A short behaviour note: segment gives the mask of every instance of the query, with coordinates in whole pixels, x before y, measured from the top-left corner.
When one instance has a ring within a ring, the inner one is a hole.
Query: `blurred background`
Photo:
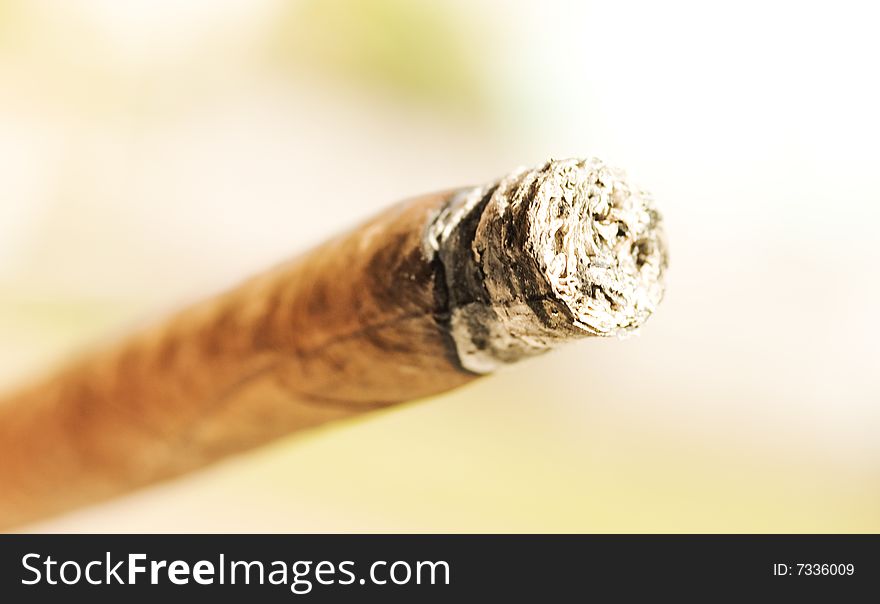
[[[596,155],[627,169],[632,179],[653,191],[666,220],[671,249],[667,299],[639,337],[623,341],[583,341],[453,393],[293,437],[182,479],[29,528],[52,531],[245,531],[880,532],[880,351],[878,223],[880,219],[880,94],[876,21],[857,3],[541,2],[373,0],[0,0],[0,387],[13,387],[60,364],[78,349],[119,335],[286,258],[402,198],[437,189],[482,182],[552,157]],[[588,384],[588,393],[567,376],[572,372]]]

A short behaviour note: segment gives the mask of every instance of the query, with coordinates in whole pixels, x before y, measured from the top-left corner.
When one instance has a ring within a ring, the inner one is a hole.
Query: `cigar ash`
[[[464,189],[454,194],[430,224],[425,235],[425,250],[443,263],[451,315],[450,328],[462,367],[483,374],[522,358],[541,353],[571,339],[588,336],[626,336],[636,332],[656,308],[663,296],[668,256],[661,217],[648,193],[629,184],[624,174],[597,159],[550,161],[536,170],[521,169],[490,185]]]

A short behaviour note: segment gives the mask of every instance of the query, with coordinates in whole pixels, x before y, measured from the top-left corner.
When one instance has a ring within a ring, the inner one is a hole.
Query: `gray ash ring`
[[[661,217],[648,193],[631,185],[622,172],[596,159],[551,160],[538,169],[520,169],[493,184],[457,191],[429,225],[425,237],[425,251],[443,264],[451,316],[450,327],[462,368],[483,374],[528,356],[539,354],[567,340],[588,336],[624,336],[635,333],[661,302],[668,258]]]

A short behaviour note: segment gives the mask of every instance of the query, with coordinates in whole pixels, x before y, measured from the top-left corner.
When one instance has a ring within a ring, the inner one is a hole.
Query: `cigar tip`
[[[518,169],[496,182],[455,192],[427,227],[424,249],[441,262],[451,319],[451,332],[462,367],[483,374],[502,365],[544,352],[566,341],[585,336],[626,336],[637,330],[656,309],[664,294],[664,277],[668,260],[662,220],[649,193],[632,185],[622,172],[595,158],[552,160],[535,169]]]
[[[575,325],[593,335],[608,336],[623,336],[636,331],[655,310],[664,295],[664,275],[668,261],[667,248],[661,218],[649,193],[631,184],[623,171],[613,168],[596,158],[550,161],[537,171],[528,201],[529,246],[540,270],[546,278],[552,291],[570,311]]]

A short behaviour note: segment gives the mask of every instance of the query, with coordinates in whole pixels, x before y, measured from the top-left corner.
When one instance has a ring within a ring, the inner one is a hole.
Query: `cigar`
[[[395,205],[368,222],[288,262],[116,344],[85,355],[49,378],[0,399],[0,528],[7,529],[96,502],[191,471],[276,438],[336,420],[447,391],[517,361],[543,353],[566,341],[593,336],[626,336],[638,330],[663,297],[667,254],[660,216],[648,193],[629,184],[623,173],[596,159],[569,159],[518,170],[490,184],[426,195]]]

